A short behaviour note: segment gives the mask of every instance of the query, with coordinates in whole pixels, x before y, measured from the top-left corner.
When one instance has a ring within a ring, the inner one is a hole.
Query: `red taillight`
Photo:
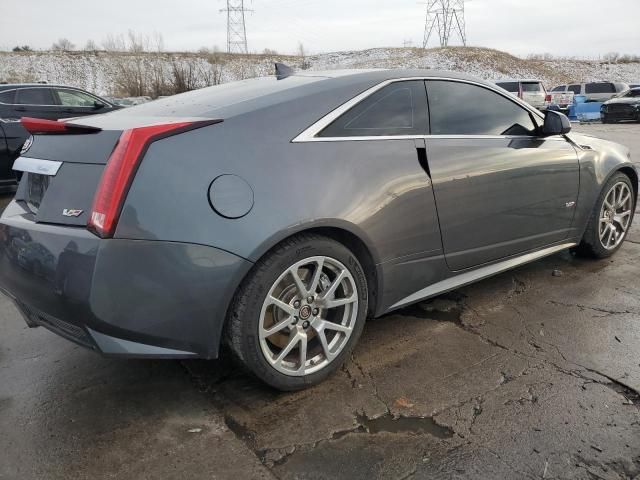
[[[552,95],[548,94],[547,94],[545,98],[546,103],[547,102],[551,102],[552,100]]]
[[[100,128],[57,121],[27,117],[21,117],[21,125],[31,134],[45,135],[50,134],[62,134],[85,133],[93,133],[101,131]]]
[[[107,163],[96,193],[88,223],[88,229],[103,238],[112,237],[126,196],[135,174],[144,155],[150,144],[157,140],[198,128],[220,122],[222,120],[213,120],[211,121],[184,122],[149,126],[125,130],[122,134]]]

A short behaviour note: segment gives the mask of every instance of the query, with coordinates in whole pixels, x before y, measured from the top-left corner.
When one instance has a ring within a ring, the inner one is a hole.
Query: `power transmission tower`
[[[245,13],[251,11],[244,8],[244,0],[227,0],[227,8],[220,11],[227,13],[227,53],[239,53],[248,54],[245,18]]]
[[[423,48],[426,48],[432,36],[437,33],[442,48],[448,46],[452,31],[453,29],[457,35],[465,46],[467,41],[466,34],[465,11],[465,0],[428,0],[423,43]]]

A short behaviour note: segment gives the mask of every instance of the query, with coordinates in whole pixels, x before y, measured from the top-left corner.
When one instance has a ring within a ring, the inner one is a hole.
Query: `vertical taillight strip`
[[[96,192],[92,208],[87,225],[88,229],[102,238],[108,238],[113,237],[115,230],[125,199],[141,161],[150,145],[157,140],[195,129],[221,122],[223,120],[209,120],[207,121],[183,122],[153,125],[125,130],[121,135],[106,165]]]

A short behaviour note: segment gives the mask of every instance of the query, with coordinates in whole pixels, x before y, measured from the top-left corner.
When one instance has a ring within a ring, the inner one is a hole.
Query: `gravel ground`
[[[640,476],[640,306],[640,227],[636,227],[618,255],[604,261],[589,261],[559,254],[374,321],[370,321],[352,358],[339,372],[319,387],[292,394],[275,393],[223,361],[126,361],[102,358],[41,329],[28,330],[8,298],[0,300],[0,479],[191,478],[373,479],[378,478],[632,478]],[[575,129],[628,144],[640,162],[640,125],[586,125]]]

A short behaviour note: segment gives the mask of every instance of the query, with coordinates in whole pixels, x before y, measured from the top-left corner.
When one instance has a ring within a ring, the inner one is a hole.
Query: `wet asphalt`
[[[508,478],[637,478],[640,472],[640,229],[637,222],[627,242],[614,258],[601,261],[584,260],[562,253],[368,323],[352,358],[338,373],[318,387],[287,395],[270,390],[225,361],[128,361],[102,358],[40,328],[28,329],[9,299],[0,296],[0,479],[135,478],[245,479]],[[640,163],[640,125],[587,125],[576,129],[628,144]]]

